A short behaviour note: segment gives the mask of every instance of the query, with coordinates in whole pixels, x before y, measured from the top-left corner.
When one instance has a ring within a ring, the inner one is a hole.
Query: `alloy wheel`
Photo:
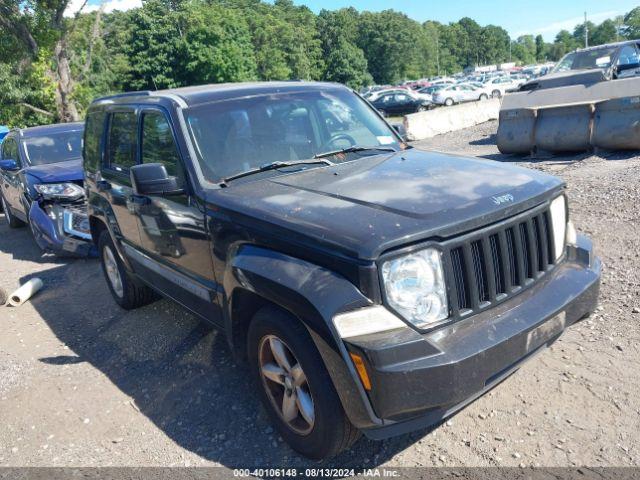
[[[106,274],[115,294],[120,298],[122,298],[124,294],[123,284],[119,269],[114,255],[110,247],[106,245],[103,251],[103,260]]]
[[[286,425],[298,434],[307,435],[312,431],[315,421],[315,412],[314,403],[304,371],[292,351],[283,340],[274,335],[266,335],[259,343],[259,365],[263,386],[274,408]]]

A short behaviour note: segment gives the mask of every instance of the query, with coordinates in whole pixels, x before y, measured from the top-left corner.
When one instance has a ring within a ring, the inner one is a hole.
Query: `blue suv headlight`
[[[51,184],[38,184],[34,185],[34,189],[43,196],[54,199],[64,199],[73,200],[82,197],[84,194],[84,190],[76,184],[70,183],[53,183]]]

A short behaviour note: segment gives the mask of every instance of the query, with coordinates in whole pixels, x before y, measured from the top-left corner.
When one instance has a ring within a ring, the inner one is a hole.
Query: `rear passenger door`
[[[219,318],[218,307],[212,294],[215,288],[210,242],[205,223],[204,206],[198,198],[191,194],[185,171],[176,141],[170,118],[162,108],[144,107],[139,114],[139,125],[140,164],[163,163],[168,174],[177,178],[179,186],[185,190],[181,193],[173,194],[137,196],[135,209],[139,222],[143,257],[133,252],[134,259],[143,270],[143,276],[158,289],[193,311],[214,322]]]
[[[109,199],[121,235],[125,242],[133,245],[140,246],[141,242],[135,208],[132,185],[130,179],[130,168],[138,163],[137,133],[138,129],[136,110],[132,107],[118,107],[108,111],[108,130],[106,138],[106,146],[102,169],[102,178],[105,183],[104,193]]]

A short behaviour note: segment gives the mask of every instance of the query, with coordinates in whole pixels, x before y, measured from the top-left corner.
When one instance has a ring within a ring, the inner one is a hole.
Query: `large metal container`
[[[505,153],[528,153],[532,151],[534,147],[534,137],[537,112],[535,109],[521,108],[523,109],[504,110],[499,113],[499,124],[497,134],[497,146],[500,152]]]
[[[631,97],[614,99],[598,103],[595,110],[592,140],[593,145],[599,148],[613,150],[627,150],[640,149],[640,95]]]
[[[574,152],[588,150],[590,146],[590,127],[593,105],[576,105],[544,109],[539,111],[535,129],[534,140],[536,147],[540,150],[544,150],[553,152],[564,151]]]

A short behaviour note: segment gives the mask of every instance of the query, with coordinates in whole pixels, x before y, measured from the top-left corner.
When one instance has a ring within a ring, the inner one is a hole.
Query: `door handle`
[[[111,189],[111,185],[108,181],[102,180],[96,182],[97,189],[100,191],[106,191]]]

